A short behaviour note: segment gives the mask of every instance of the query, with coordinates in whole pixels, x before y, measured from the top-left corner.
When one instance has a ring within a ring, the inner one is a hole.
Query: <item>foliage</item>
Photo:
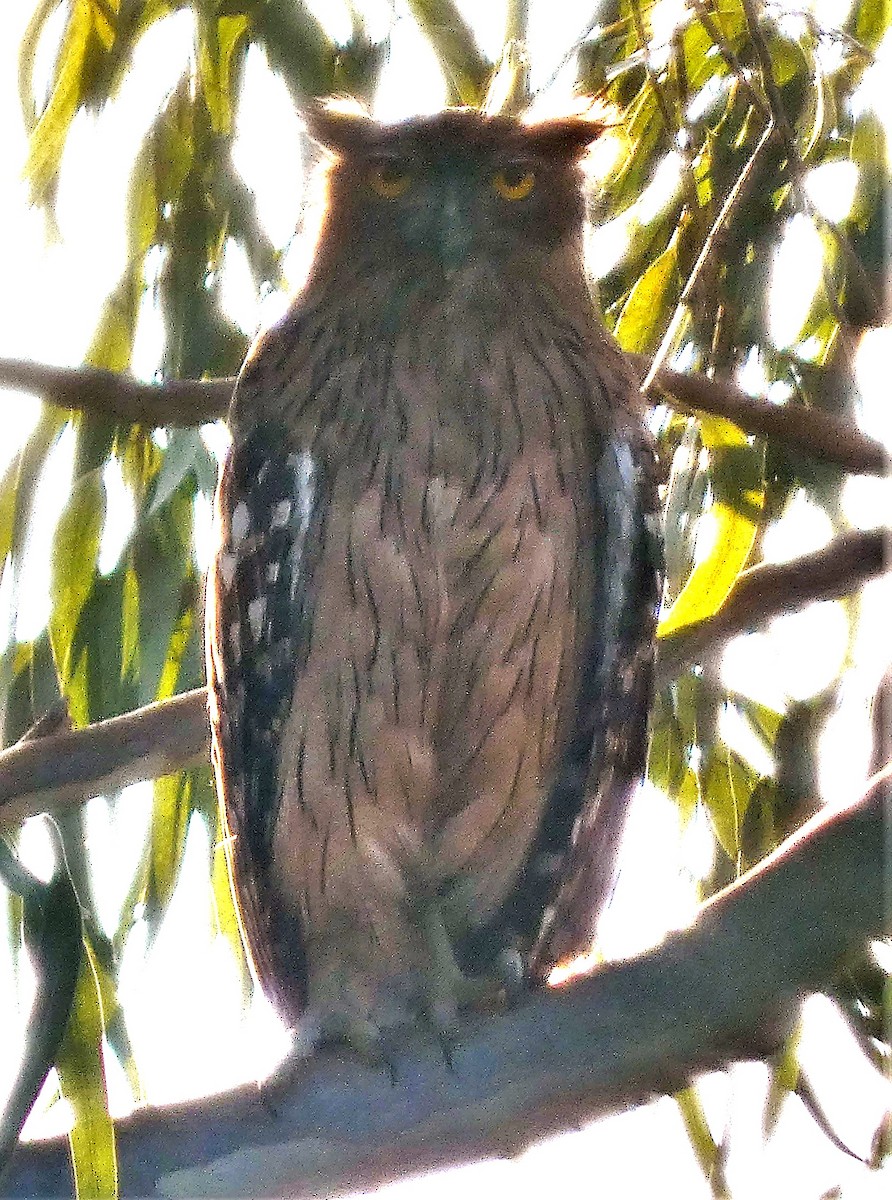
[[[599,92],[618,113],[615,162],[591,201],[592,220],[624,251],[601,272],[599,302],[624,348],[709,374],[730,375],[753,364],[794,403],[847,414],[854,400],[832,370],[842,333],[876,323],[884,238],[882,126],[858,92],[890,20],[884,0],[856,0],[840,27],[825,30],[809,12],[770,8],[755,0],[691,0],[667,25],[665,4],[608,0],[594,26],[565,51],[583,93]],[[127,258],[100,315],[84,362],[116,371],[128,370],[147,296],[162,318],[165,336],[157,371],[162,379],[234,374],[247,348],[248,336],[226,316],[221,301],[227,246],[242,248],[258,293],[281,284],[283,246],[273,246],[258,217],[251,184],[234,169],[230,153],[246,57],[256,47],[285,82],[293,102],[346,91],[371,101],[389,53],[389,30],[373,34],[357,3],[350,36],[339,44],[300,0],[39,0],[21,50],[21,98],[31,142],[26,169],[34,202],[52,210],[69,130],[79,111],[100,109],[119,89],[145,31],[181,8],[193,15],[193,54],[136,153],[127,206]],[[0,563],[15,587],[27,549],[35,486],[61,437],[74,438],[73,484],[53,537],[50,621],[34,642],[9,644],[0,659],[0,703],[8,745],[62,694],[76,725],[90,723],[201,684],[201,584],[193,536],[196,503],[211,496],[216,465],[197,430],[160,431],[48,408],[0,482]],[[659,408],[658,433],[665,463],[667,603],[660,632],[672,632],[719,609],[742,569],[759,560],[762,536],[800,489],[839,522],[840,473],[752,439],[719,418],[697,419]],[[815,786],[790,788],[791,724],[811,746],[819,724],[728,692],[708,664],[673,681],[657,699],[650,779],[677,802],[682,822],[706,812],[717,843],[707,894],[774,848]],[[65,857],[83,915],[84,957],[67,984],[73,1014],[55,1055],[60,1088],[80,1118],[73,1144],[81,1192],[114,1188],[114,1160],[100,1052],[102,1036],[139,1086],[115,985],[121,954],[138,920],[155,936],[176,886],[191,818],[196,813],[216,848],[219,834],[209,772],[200,769],[156,782],[153,819],[116,930],[109,938],[96,917],[82,815],[59,822]],[[451,0],[409,0],[409,11],[440,62],[449,103],[523,108],[538,47],[525,43],[526,4],[510,3],[502,58],[491,62],[477,46],[470,24]],[[802,327],[790,346],[774,345],[764,310],[770,263],[793,218],[810,223],[823,247],[822,276]],[[134,501],[134,527],[114,568],[103,573],[98,562],[110,470],[118,472]],[[816,208],[807,182],[820,167],[851,162],[858,176],[849,213],[832,223]],[[886,983],[882,973],[861,964],[839,994],[872,1047]],[[720,734],[720,714],[736,712],[780,765],[769,777]],[[209,864],[219,925],[237,949],[236,921],[218,856]],[[694,1094],[681,1101],[701,1163],[719,1160]],[[55,29],[58,45],[45,96],[35,96],[34,57]],[[12,903],[9,933],[16,946],[33,936]]]

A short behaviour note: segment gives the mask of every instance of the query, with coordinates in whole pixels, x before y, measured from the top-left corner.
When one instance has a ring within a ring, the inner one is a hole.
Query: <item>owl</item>
[[[283,320],[259,338],[240,372],[229,416],[232,444],[221,473],[216,504],[217,547],[207,586],[207,652],[213,755],[235,894],[247,947],[262,988],[301,1045],[336,1039],[372,1047],[410,1020],[430,1021],[443,1036],[453,1036],[465,1006],[492,995],[505,961],[521,961],[531,985],[544,981],[555,964],[587,948],[610,884],[625,813],[645,762],[658,582],[653,458],[634,374],[595,314],[583,264],[583,157],[602,127],[581,117],[533,123],[457,109],[387,127],[356,111],[319,107],[305,115],[310,133],[325,151],[323,216],[307,281]]]

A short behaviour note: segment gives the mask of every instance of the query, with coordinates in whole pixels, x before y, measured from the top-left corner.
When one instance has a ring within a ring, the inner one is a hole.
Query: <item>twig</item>
[[[0,753],[0,829],[12,827],[38,812],[80,804],[89,797],[208,760],[206,690],[201,688],[80,730],[48,736],[33,744],[18,744]],[[719,614],[662,642],[658,660],[658,681],[664,683],[710,653],[736,633],[815,600],[834,598],[851,592],[885,568],[885,535],[881,531],[843,535],[822,551],[787,564],[758,566],[743,574]]]
[[[821,551],[781,564],[762,564],[742,572],[721,610],[713,617],[663,639],[659,645],[657,674],[659,683],[664,684],[695,663],[712,654],[731,637],[762,624],[772,617],[817,601],[837,599],[854,591],[866,581],[884,572],[888,567],[889,534],[882,530],[849,532],[837,538]]]
[[[731,218],[749,195],[754,182],[757,178],[755,171],[756,164],[773,136],[775,125],[769,121],[750,157],[731,188],[711,228],[704,241],[697,259],[685,284],[678,303],[648,372],[642,384],[642,391],[649,396],[654,382],[675,342],[686,315],[692,311],[692,301],[696,299],[695,292],[703,277],[706,267],[715,260],[716,253],[726,237]]]
[[[393,1073],[329,1052],[310,1061],[269,1101],[251,1087],[162,1110],[145,1110],[117,1123],[121,1195],[329,1197],[345,1191],[373,1189],[390,1180],[436,1167],[516,1153],[532,1142],[656,1095],[675,1092],[697,1074],[736,1059],[761,1057],[774,1050],[792,1025],[799,997],[828,984],[847,954],[884,930],[884,810],[889,798],[889,772],[874,779],[863,797],[844,809],[819,814],[758,867],[703,907],[696,923],[635,960],[610,964],[569,986],[534,994],[514,1008],[470,1027],[447,1067],[438,1041],[420,1031],[394,1054]],[[66,1143],[58,1140],[19,1147],[2,1195],[9,1197],[70,1195]]]
[[[24,361],[0,358],[0,387],[20,389],[39,395],[58,406],[103,414],[123,421],[155,427],[195,426],[225,416],[235,381],[231,378],[211,380],[170,380],[156,384],[142,382],[128,375],[90,367],[64,368]]]

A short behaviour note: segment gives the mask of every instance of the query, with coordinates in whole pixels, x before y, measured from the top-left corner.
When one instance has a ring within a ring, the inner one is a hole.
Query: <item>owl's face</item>
[[[360,114],[320,108],[306,115],[311,135],[336,156],[329,172],[327,215],[322,245],[335,246],[350,260],[363,259],[372,246],[378,265],[387,253],[397,262],[406,261],[427,273],[438,268],[450,272],[482,257],[514,260],[546,251],[580,233],[583,213],[578,160],[603,127],[593,120],[563,119],[529,126],[507,117],[488,117],[470,110],[454,110],[385,127]]]

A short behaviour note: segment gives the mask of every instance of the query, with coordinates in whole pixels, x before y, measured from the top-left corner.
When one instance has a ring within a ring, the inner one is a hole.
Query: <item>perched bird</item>
[[[208,664],[214,760],[240,917],[257,975],[270,1000],[307,1046],[336,1037],[363,1044],[418,1014],[446,1033],[502,955],[520,954],[531,982],[544,980],[555,963],[587,948],[612,875],[624,814],[644,766],[658,581],[653,456],[633,373],[594,312],[583,264],[584,204],[580,161],[602,126],[572,117],[535,124],[458,109],[386,127],[357,112],[320,107],[307,114],[308,130],[327,152],[323,221],[306,283],[284,319],[257,341],[239,376],[229,417],[232,440],[217,496],[217,548],[208,583]]]

